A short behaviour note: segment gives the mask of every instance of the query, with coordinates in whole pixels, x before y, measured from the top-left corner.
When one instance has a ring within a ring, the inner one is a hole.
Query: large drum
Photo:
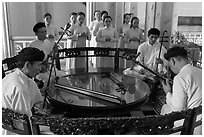
[[[88,72],[84,69],[80,69],[70,70],[68,75],[57,78],[55,82],[52,90],[48,92],[48,98],[53,108],[52,113],[63,113],[69,117],[87,117],[120,116],[125,116],[129,115],[131,111],[139,109],[143,104],[147,102],[149,96],[150,90],[147,85],[141,85],[142,88],[138,88],[138,82],[136,82],[135,78],[123,75],[122,70],[119,70],[116,74],[113,69],[109,68],[93,68],[88,70]]]

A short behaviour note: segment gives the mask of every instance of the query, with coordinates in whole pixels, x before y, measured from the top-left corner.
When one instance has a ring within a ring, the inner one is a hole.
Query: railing
[[[21,51],[21,50],[29,45],[35,38],[34,36],[28,36],[24,37],[13,37],[11,38],[13,47],[14,55],[18,55],[16,54]],[[62,49],[66,47],[67,43],[66,38],[62,38],[62,39],[59,43],[59,49]]]
[[[86,65],[84,66],[88,72],[89,65],[88,63],[89,57],[110,57],[114,58],[114,65],[109,67],[113,67],[116,72],[119,68],[119,58],[123,58],[123,55],[135,55],[137,54],[137,50],[133,49],[121,48],[111,48],[93,47],[81,47],[77,48],[69,48],[59,49],[58,51],[57,62],[59,62],[64,59],[67,58],[77,58],[81,57],[82,58],[86,58]],[[61,70],[61,63],[57,63],[60,65],[56,65],[57,69]]]
[[[29,45],[35,38],[34,36],[29,36],[23,37],[17,36],[19,37],[13,37],[11,38],[12,42],[12,43],[14,54],[13,56],[17,55],[17,53],[21,51],[21,50]],[[195,43],[201,46],[202,46],[202,33],[200,32],[181,32],[184,34],[188,41],[194,42]],[[59,49],[62,49],[67,48],[67,43],[66,38],[62,38],[62,39],[59,43]],[[201,55],[196,53],[195,55],[193,51],[192,56],[196,55],[194,56],[198,56],[200,57],[195,57],[195,60],[193,56],[193,61],[195,62],[196,60],[199,64],[201,68],[201,61],[202,63],[201,56]]]

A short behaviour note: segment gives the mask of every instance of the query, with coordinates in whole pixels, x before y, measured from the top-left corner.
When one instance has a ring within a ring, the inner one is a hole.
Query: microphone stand
[[[52,59],[50,71],[48,80],[47,85],[47,89],[49,86],[51,78],[52,70],[54,66],[54,60],[57,52],[58,52],[58,48],[59,47],[55,47],[55,45],[57,46],[63,37],[63,36],[66,32],[67,29],[70,28],[71,25],[68,23],[66,29],[65,28],[62,34],[58,40],[56,44],[55,44],[51,52],[53,52],[52,55],[53,53]],[[43,105],[43,109],[44,109],[46,101],[46,100],[48,93],[46,88],[45,93],[45,95]],[[57,48],[57,50],[55,49],[56,48]],[[56,76],[56,73],[55,74]]]
[[[167,31],[168,30],[165,30],[162,35],[161,45],[160,46],[158,58],[160,58],[162,46],[163,46],[163,43],[164,39],[163,41],[164,35]],[[158,72],[158,62],[156,65],[156,72]]]

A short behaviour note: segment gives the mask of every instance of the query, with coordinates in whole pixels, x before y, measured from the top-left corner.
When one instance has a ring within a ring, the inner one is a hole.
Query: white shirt
[[[28,47],[33,47],[37,48],[42,51],[44,52],[45,56],[44,60],[45,59],[46,59],[48,54],[52,51],[54,44],[55,43],[51,43],[48,39],[46,39],[43,41],[40,40],[36,38],[35,40],[30,43]]]
[[[180,111],[194,108],[199,106],[202,105],[202,70],[193,66],[192,67],[189,63],[182,68],[178,74],[174,77],[172,93],[168,92],[166,96],[166,103],[168,104],[164,104],[162,107],[161,112],[162,115],[169,113],[170,113],[173,111]],[[197,126],[199,127],[196,127],[193,134],[197,135],[201,135],[202,133],[202,126]],[[179,120],[181,121],[177,121],[173,124],[176,126],[181,126],[179,125],[183,124],[183,120]],[[196,119],[199,120],[202,118],[202,115],[198,115]]]
[[[174,110],[171,111],[179,111],[188,109],[192,108],[197,107],[202,104],[202,70],[193,66],[189,64],[186,64],[175,77],[173,83],[173,88],[172,93],[167,93],[166,97],[166,101],[169,106]]]
[[[15,71],[7,75],[2,81],[2,107],[7,108],[19,113],[28,115],[28,117],[31,117],[32,115],[31,109],[35,103],[36,103],[43,100],[43,98],[36,83],[31,79],[26,76],[21,70],[17,69]],[[12,134],[4,129],[2,133],[7,134]]]
[[[140,53],[139,52],[141,53],[137,59],[140,63],[144,65],[150,69],[154,71],[156,70],[156,58],[158,58],[160,48],[160,44],[161,43],[157,42],[153,45],[149,44],[149,42],[145,42],[143,43],[138,47],[138,51],[136,52]],[[161,55],[160,53],[160,57],[163,61],[165,66],[168,63],[166,59],[165,61],[164,54],[167,52],[165,48],[162,45]],[[166,72],[166,70],[164,67],[163,69],[161,65],[159,65],[158,70],[160,71],[164,70],[162,71]],[[143,68],[139,66],[138,65],[138,69],[145,69]]]

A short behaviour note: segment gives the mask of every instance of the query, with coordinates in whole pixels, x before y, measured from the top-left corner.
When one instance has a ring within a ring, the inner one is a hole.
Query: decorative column
[[[153,27],[155,27],[154,20],[155,13],[154,15],[155,11],[155,2],[147,2],[146,5],[146,10],[145,25],[144,33],[146,37],[147,40],[147,34],[149,29]]]
[[[169,37],[167,40],[167,38],[164,40],[168,41],[163,43],[164,47],[166,47],[168,50],[170,43],[170,38],[172,33],[172,29],[173,25],[175,29],[177,28],[175,28],[177,25],[177,21],[178,23],[177,17],[175,18],[173,17],[173,13],[174,15],[176,11],[174,8],[174,2],[162,2],[161,15],[161,17],[159,21],[158,19],[158,24],[160,21],[160,28],[159,28],[161,32],[161,35],[166,29],[167,31],[168,32],[164,35]],[[173,21],[172,19],[174,19],[174,22]]]
[[[111,15],[112,19],[112,24],[115,29],[116,25],[115,22],[116,24],[116,2],[107,2],[108,6],[108,12],[110,17]]]
[[[178,10],[179,6],[177,2],[174,2],[173,4],[173,8],[172,19],[171,17],[172,21],[172,24],[171,27],[172,25],[171,30],[171,34],[176,32],[177,30],[178,16]]]
[[[91,22],[92,20],[93,22],[94,17],[94,13],[95,9],[93,9],[93,2],[86,2],[86,24],[88,27]],[[90,47],[90,42],[88,41],[86,41],[86,46],[89,47]]]
[[[123,16],[125,11],[124,10],[124,2],[116,2],[116,8],[115,23],[115,28],[117,29],[122,25],[123,21]]]

